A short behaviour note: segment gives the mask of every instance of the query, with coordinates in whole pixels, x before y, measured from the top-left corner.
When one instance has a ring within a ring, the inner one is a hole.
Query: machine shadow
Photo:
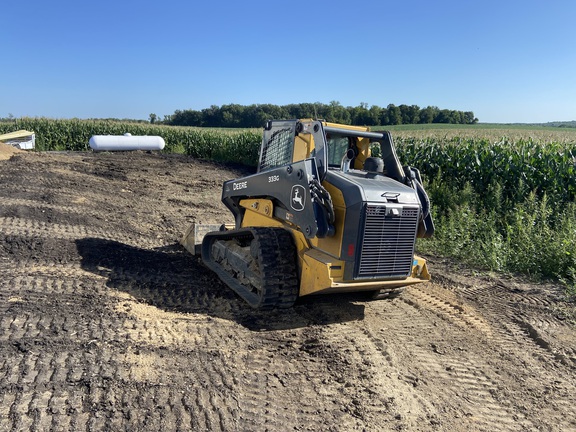
[[[106,278],[106,286],[129,294],[138,300],[168,312],[198,313],[233,321],[253,331],[292,329],[300,328],[312,325],[321,325],[364,319],[364,305],[356,303],[367,300],[360,295],[338,295],[305,297],[297,302],[293,308],[288,309],[265,311],[254,310],[238,297],[212,272],[203,266],[200,259],[190,254],[178,243],[151,250],[135,247],[116,241],[97,238],[76,239],[76,246],[81,259],[81,266],[84,270]]]

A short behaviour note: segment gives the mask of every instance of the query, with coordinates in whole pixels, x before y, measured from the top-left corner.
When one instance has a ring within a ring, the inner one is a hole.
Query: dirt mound
[[[296,430],[359,431],[368,430],[459,431],[576,430],[576,332],[560,312],[561,287],[475,273],[429,256],[433,283],[409,288],[395,299],[370,301],[361,295],[337,295],[302,298],[288,311],[253,312],[177,242],[190,223],[230,223],[232,218],[220,201],[222,181],[248,173],[182,156],[143,153],[23,153],[1,146],[0,151],[19,154],[0,166],[0,431],[34,430],[220,430],[233,431]]]
[[[0,142],[0,160],[6,160],[10,158],[13,154],[18,153],[23,151],[19,149],[18,149],[13,146]]]

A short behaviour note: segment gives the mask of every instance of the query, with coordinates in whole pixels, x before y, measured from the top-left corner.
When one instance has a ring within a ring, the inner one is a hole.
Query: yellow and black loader
[[[428,281],[430,277],[425,260],[414,254],[416,237],[431,237],[434,231],[429,202],[418,169],[400,165],[390,132],[370,132],[368,128],[342,125],[315,120],[280,120],[266,122],[257,173],[243,178],[228,181],[223,184],[222,201],[235,217],[235,226],[191,225],[181,242],[192,253],[201,253],[204,264],[254,308],[290,308],[299,296],[312,294],[355,291],[370,291],[385,296],[409,285]]]

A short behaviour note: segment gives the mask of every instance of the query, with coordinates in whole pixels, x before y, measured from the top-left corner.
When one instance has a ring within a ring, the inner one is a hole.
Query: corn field
[[[432,209],[437,228],[434,238],[419,242],[419,250],[426,252],[456,258],[463,262],[491,270],[520,273],[537,277],[551,278],[565,282],[570,297],[576,300],[576,130],[486,130],[468,129],[467,131],[431,132],[398,131],[394,134],[399,156],[402,162],[420,169],[433,205]]]
[[[122,122],[110,120],[85,120],[73,119],[57,120],[42,118],[22,118],[12,121],[0,122],[0,134],[25,129],[36,133],[36,149],[40,151],[84,151],[90,149],[88,143],[91,136],[96,135],[121,135],[128,133],[135,135],[146,135],[161,136],[167,144],[163,152],[174,153],[182,153],[198,158],[212,159],[223,162],[235,162],[255,166],[261,142],[261,132],[257,130],[223,130],[186,127],[178,127],[131,122]]]
[[[476,193],[486,194],[491,185],[499,184],[507,197],[516,201],[526,196],[528,192],[535,192],[539,197],[546,193],[551,199],[564,202],[573,201],[576,195],[576,133],[574,133],[574,142],[549,142],[539,141],[532,138],[514,140],[504,137],[492,142],[487,138],[467,138],[457,137],[441,141],[435,138],[418,139],[413,137],[397,139],[400,159],[418,168],[428,180],[440,177],[461,190],[468,183]]]

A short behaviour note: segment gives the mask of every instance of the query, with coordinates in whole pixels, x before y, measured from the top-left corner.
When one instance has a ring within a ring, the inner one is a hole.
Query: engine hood
[[[383,175],[353,169],[346,172],[336,171],[329,171],[326,180],[341,190],[345,198],[347,208],[361,202],[386,203],[409,204],[419,204],[418,196],[415,190],[390,178]]]

